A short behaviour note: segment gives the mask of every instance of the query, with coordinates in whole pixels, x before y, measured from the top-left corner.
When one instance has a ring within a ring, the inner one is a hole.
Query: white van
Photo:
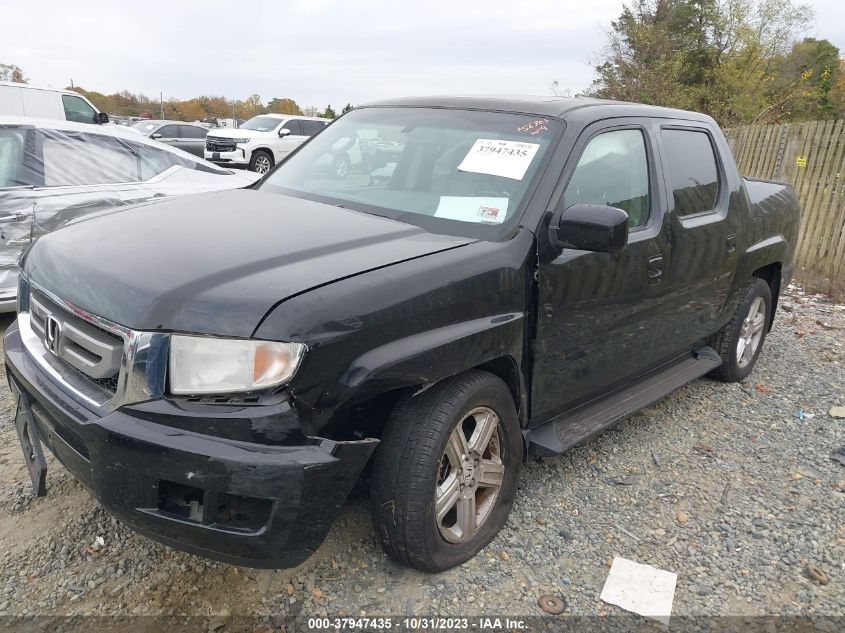
[[[22,116],[64,120],[82,123],[108,123],[109,119],[107,114],[101,112],[85,97],[73,91],[36,87],[28,84],[9,82],[0,82],[0,116]]]

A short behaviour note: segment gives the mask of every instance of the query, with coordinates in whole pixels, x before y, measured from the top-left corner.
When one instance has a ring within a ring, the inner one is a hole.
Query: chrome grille
[[[236,143],[231,139],[218,137],[206,136],[206,148],[208,151],[219,152],[225,152],[234,151],[236,148]]]
[[[122,338],[104,330],[61,307],[39,292],[33,291],[30,298],[31,327],[36,336],[40,339],[46,350],[107,391],[115,394],[124,348],[124,342]]]

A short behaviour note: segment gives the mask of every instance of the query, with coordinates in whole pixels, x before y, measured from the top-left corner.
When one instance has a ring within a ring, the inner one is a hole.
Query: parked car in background
[[[790,185],[741,177],[724,136],[712,118],[693,112],[596,100],[504,96],[396,99],[358,108],[341,117],[249,190],[194,196],[87,219],[42,238],[26,253],[21,278],[21,308],[4,341],[7,375],[20,400],[16,423],[36,491],[43,493],[47,464],[34,458],[41,441],[123,522],[171,546],[243,566],[295,567],[316,550],[360,474],[369,476],[371,508],[378,538],[392,559],[425,571],[440,571],[461,564],[490,542],[506,522],[517,492],[520,467],[524,457],[559,454],[705,373],[732,383],[748,378],[764,346],[782,288],[790,281],[801,213]],[[379,183],[354,172],[342,179],[326,175],[322,157],[372,132],[401,148],[385,166]],[[60,332],[67,327],[90,334],[64,343]]]
[[[190,123],[177,121],[159,120],[149,120],[135,123],[132,127],[145,136],[150,138],[175,147],[202,158],[205,148],[206,136],[210,130],[198,123]]]
[[[331,120],[323,118],[274,114],[265,114],[254,117],[243,123],[240,127],[232,129],[226,128],[211,130],[207,136],[204,157],[208,160],[217,164],[244,167],[261,174],[268,172],[272,167],[309,138],[323,129]]]
[[[18,259],[23,249],[34,239],[82,215],[157,198],[244,187],[259,179],[256,175],[248,172],[223,169],[175,148],[144,137],[122,126],[91,126],[84,124],[14,117],[0,117],[0,312],[15,310]]]
[[[73,91],[33,86],[29,84],[10,82],[0,82],[0,116],[21,116],[63,120],[75,122],[100,124],[109,123],[108,115],[99,111],[89,100],[82,95]]]

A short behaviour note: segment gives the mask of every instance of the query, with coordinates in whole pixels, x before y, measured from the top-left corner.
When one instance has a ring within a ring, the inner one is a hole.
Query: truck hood
[[[133,329],[190,332],[249,338],[270,309],[291,296],[371,270],[468,244],[474,240],[430,234],[415,226],[372,215],[272,193],[250,190],[236,190],[165,200],[87,216],[37,240],[25,257],[24,272],[34,283],[92,313]]]

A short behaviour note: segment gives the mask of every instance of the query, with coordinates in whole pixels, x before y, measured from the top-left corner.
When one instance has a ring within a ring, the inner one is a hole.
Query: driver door
[[[284,159],[288,154],[304,142],[308,137],[303,134],[299,120],[292,119],[285,121],[278,130],[285,129],[289,130],[289,134],[280,138],[274,144],[275,161],[277,163]]]
[[[670,354],[674,342],[665,339],[660,324],[668,309],[669,290],[665,273],[670,255],[665,194],[656,173],[655,128],[645,119],[615,119],[588,126],[581,135],[564,170],[565,187],[561,202],[566,208],[576,203],[612,206],[625,210],[629,216],[629,238],[624,250],[616,254],[567,249],[541,258],[539,269],[539,295],[532,392],[532,418],[539,423],[608,392],[657,364],[664,355]]]

